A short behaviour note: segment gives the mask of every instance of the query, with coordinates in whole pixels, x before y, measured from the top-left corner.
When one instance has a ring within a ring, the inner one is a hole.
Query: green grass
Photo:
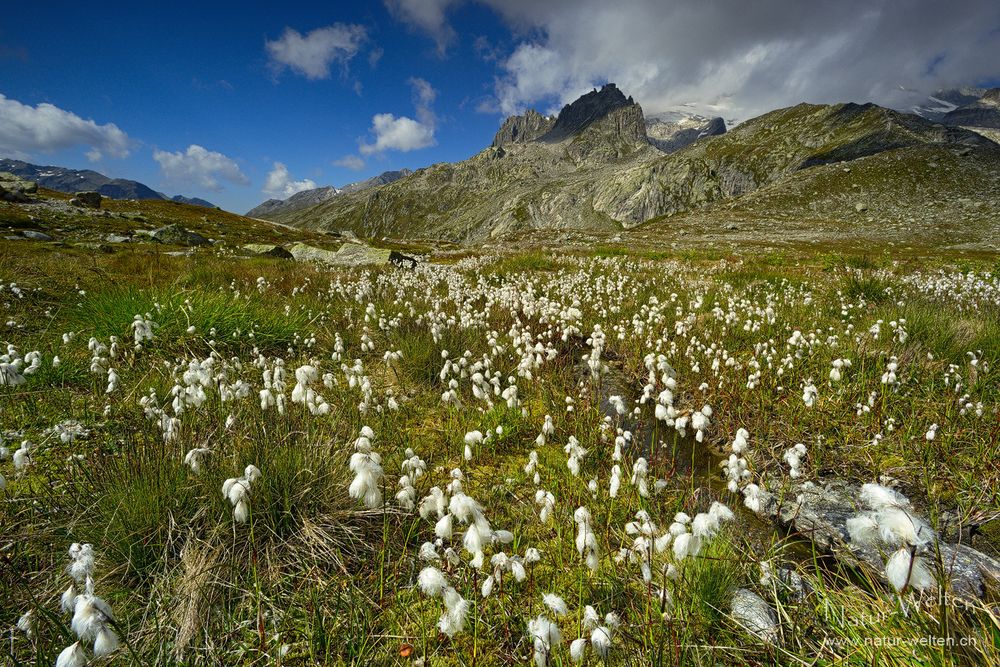
[[[954,295],[922,296],[904,282],[912,273],[950,267],[946,258],[887,263],[877,254],[728,251],[716,248],[633,254],[619,247],[582,252],[505,254],[477,270],[330,272],[304,265],[212,255],[181,257],[133,252],[88,256],[40,246],[21,256],[0,256],[0,280],[40,289],[32,298],[1,303],[4,317],[26,325],[3,334],[19,351],[42,350],[44,365],[20,387],[0,387],[0,428],[12,450],[25,438],[36,444],[33,467],[17,475],[8,459],[0,467],[9,484],[0,499],[0,625],[11,628],[28,608],[38,615],[34,640],[12,632],[0,654],[10,664],[50,663],[72,639],[67,616],[57,611],[70,542],[89,541],[96,550],[95,591],[111,604],[127,644],[108,664],[400,664],[425,655],[433,665],[505,665],[531,662],[527,621],[543,611],[542,594],[558,593],[570,607],[549,665],[570,665],[569,642],[578,637],[584,605],[622,617],[608,664],[1000,664],[993,596],[958,612],[926,601],[906,614],[875,572],[814,560],[803,538],[791,540],[751,517],[717,474],[719,456],[741,426],[751,432],[749,460],[753,478],[792,493],[782,453],[795,442],[807,443],[806,480],[894,478],[932,523],[949,511],[978,522],[998,512],[1000,477],[992,467],[1000,334],[995,306],[972,308]],[[462,489],[480,503],[493,528],[513,531],[511,545],[489,545],[485,555],[543,553],[521,583],[509,577],[485,600],[479,591],[490,566],[474,571],[461,547],[461,525],[453,542],[462,564],[440,567],[471,608],[467,628],[450,639],[434,628],[444,606],[417,588],[421,544],[435,539],[434,522],[397,507],[395,496],[407,447],[427,462],[416,500],[463,471]],[[653,351],[667,355],[677,374],[676,407],[685,412],[710,404],[715,410],[704,444],[694,445],[660,424],[649,452],[650,481],[663,480],[661,492],[642,499],[629,479],[640,448],[625,449],[619,497],[607,495],[617,416],[605,430],[600,400],[613,391],[635,400],[649,379],[643,358]],[[702,513],[717,499],[739,516],[665,582],[660,567],[674,561],[670,551],[654,555],[655,577],[646,585],[637,563],[615,558],[635,538],[624,528],[641,509],[663,530],[677,512]],[[158,419],[147,419],[138,400],[154,388],[158,406],[172,415],[171,392],[190,360],[211,356],[218,375],[207,385],[204,405],[185,407],[176,439],[164,442]],[[373,449],[382,456],[384,505],[366,510],[347,495],[354,442],[363,424],[375,430]],[[772,646],[747,635],[728,615],[735,589],[753,589],[776,611],[781,628]],[[309,362],[333,380],[312,385],[330,405],[329,415],[313,415],[290,399],[296,368]],[[252,462],[264,473],[252,487],[250,521],[238,524],[220,487]],[[105,377],[90,372],[89,337],[119,337],[119,389],[107,395]],[[802,598],[760,584],[758,562],[771,559],[797,570],[811,592]],[[600,548],[600,567],[591,573],[575,549],[573,511],[589,508]],[[468,378],[486,356],[480,373],[519,385],[519,406],[491,394],[491,405],[472,396]],[[613,369],[598,390],[579,367],[598,322],[608,336],[603,358]],[[285,411],[261,411],[258,393],[277,356],[286,362]],[[973,647],[873,646],[871,637],[905,638],[976,637]],[[459,403],[442,404],[442,349],[458,364]],[[155,340],[134,351],[129,327],[134,315],[148,312],[157,324]],[[68,419],[80,420],[92,433],[85,439],[63,444],[48,429]],[[519,352],[540,342],[543,350],[531,381],[518,377]],[[564,447],[571,434],[588,450],[577,477],[569,473]],[[578,300],[580,332],[561,340],[559,313]],[[540,523],[534,493],[541,487],[557,498],[551,522]],[[900,359],[900,386],[890,391],[879,382],[890,356]],[[342,367],[358,359],[371,394],[350,386]],[[492,434],[466,462],[462,437],[473,429]],[[193,447],[211,448],[199,475],[182,463]],[[247,381],[249,396],[222,402],[218,386]],[[972,546],[987,550],[996,544],[995,520],[978,531]],[[984,417],[958,414],[957,397],[984,402]],[[956,364],[964,386],[958,394],[942,382],[949,363]],[[806,409],[800,389],[808,377],[819,387],[818,403]],[[839,385],[827,380],[835,358],[853,360]],[[745,387],[755,354],[763,369],[759,389]],[[546,414],[557,430],[543,447],[535,442]],[[796,353],[787,343],[796,328],[813,342]],[[887,322],[905,319],[908,339],[894,340]],[[533,449],[538,455],[538,483],[523,469]],[[331,360],[335,333],[345,341],[343,359]],[[657,590],[666,585],[673,607],[661,610]],[[885,322],[878,341],[866,332],[878,318]],[[936,441],[923,438],[930,423],[942,425]],[[993,259],[969,261],[977,273],[992,267]],[[878,393],[870,411],[855,415],[872,391]],[[382,354],[401,349],[402,359],[387,366]],[[977,369],[970,366],[966,352],[982,349]],[[359,348],[365,327],[376,349]],[[379,316],[364,321],[369,302]]]

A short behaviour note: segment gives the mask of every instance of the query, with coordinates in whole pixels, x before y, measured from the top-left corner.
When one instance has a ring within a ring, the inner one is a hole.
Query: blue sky
[[[613,79],[650,113],[683,108],[739,119],[796,102],[875,101],[900,107],[939,85],[996,80],[1000,58],[1000,2],[969,2],[962,16],[935,3],[913,0],[907,13],[888,2],[801,3],[772,0],[757,3],[638,0],[617,7],[595,0],[482,0],[389,0],[365,3],[171,3],[159,9],[142,3],[52,3],[43,9],[19,2],[5,9],[0,38],[0,154],[46,164],[95,169],[111,176],[136,179],[167,193],[204,197],[230,210],[245,211],[269,196],[283,197],[304,186],[348,183],[389,170],[463,159],[486,147],[504,115],[532,106],[548,113],[594,86]]]

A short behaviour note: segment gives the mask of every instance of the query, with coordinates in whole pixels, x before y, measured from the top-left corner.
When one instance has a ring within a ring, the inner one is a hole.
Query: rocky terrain
[[[309,229],[349,230],[361,236],[481,243],[543,229],[558,232],[545,238],[565,238],[569,235],[626,235],[651,241],[672,228],[697,223],[702,237],[739,232],[741,239],[778,244],[789,238],[805,241],[843,237],[845,228],[858,227],[862,237],[883,232],[902,242],[931,236],[943,242],[993,245],[995,222],[988,213],[1000,205],[1000,148],[980,132],[949,126],[871,104],[801,105],[771,112],[721,134],[722,120],[644,119],[641,107],[610,84],[566,106],[555,120],[533,112],[507,119],[488,148],[464,162],[434,165],[387,185],[333,198],[310,207],[276,213],[272,219]]]
[[[42,187],[60,192],[71,193],[82,191],[95,191],[106,197],[113,199],[158,200],[167,200],[211,208],[216,206],[206,200],[178,195],[172,197],[156,191],[140,182],[127,179],[113,179],[93,170],[77,170],[54,166],[41,166],[14,159],[0,159],[0,171],[8,172],[20,177],[35,181]]]

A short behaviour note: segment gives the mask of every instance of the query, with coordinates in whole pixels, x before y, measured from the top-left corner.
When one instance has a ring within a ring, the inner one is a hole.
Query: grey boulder
[[[283,247],[279,245],[269,244],[247,244],[242,247],[253,254],[259,256],[287,259],[294,259],[293,254]]]
[[[152,239],[160,243],[172,245],[195,246],[208,245],[210,242],[206,238],[175,223],[157,229],[151,232]]]
[[[85,191],[75,193],[73,198],[70,203],[82,207],[99,209],[101,207],[102,195],[95,191]]]
[[[844,480],[834,479],[818,484],[797,486],[784,496],[784,501],[769,493],[763,492],[759,515],[812,541],[818,549],[831,554],[840,561],[851,566],[864,568],[886,584],[885,559],[877,548],[852,541],[846,527],[847,520],[855,516],[863,509],[858,501],[860,486]],[[963,543],[949,543],[939,539],[938,545],[944,576],[955,595],[978,598],[986,594],[989,582],[1000,580],[1000,561]]]

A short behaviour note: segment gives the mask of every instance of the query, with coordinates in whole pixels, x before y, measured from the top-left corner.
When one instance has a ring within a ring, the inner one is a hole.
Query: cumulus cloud
[[[345,155],[344,157],[333,161],[333,165],[337,166],[355,171],[359,171],[365,167],[365,161],[357,155]]]
[[[299,192],[316,188],[317,184],[310,179],[292,180],[286,165],[280,162],[274,162],[273,167],[266,177],[262,192],[271,198],[286,199]]]
[[[1000,4],[993,0],[968,0],[958,9],[936,0],[842,0],[838,2],[798,2],[794,0],[719,1],[689,0],[636,0],[626,3],[608,3],[603,0],[481,0],[502,17],[518,38],[506,57],[501,59],[494,91],[496,109],[509,114],[531,106],[548,111],[605,82],[614,81],[652,114],[686,105],[729,118],[746,118],[774,108],[803,102],[871,101],[904,109],[938,88],[1000,77]],[[423,29],[433,36],[443,29],[425,20]],[[458,2],[434,2],[446,19],[448,6]],[[411,24],[420,28],[424,24],[411,17]]]
[[[456,36],[454,29],[448,24],[445,14],[449,6],[455,4],[454,0],[385,0],[385,5],[395,17],[413,27],[428,34],[434,39],[439,53],[443,55]]]
[[[120,159],[128,156],[131,142],[127,134],[112,123],[100,124],[48,103],[41,103],[33,107],[0,94],[0,153],[17,157],[28,157],[31,153],[64,150],[80,146],[89,148],[86,154],[93,161],[100,160],[105,154]]]
[[[154,150],[153,157],[160,166],[161,173],[167,182],[179,185],[194,185],[208,190],[219,191],[223,189],[220,180],[239,185],[249,185],[249,179],[244,175],[235,161],[221,153],[208,150],[196,144],[192,144],[183,152],[171,152]]]
[[[281,37],[276,40],[265,40],[265,47],[270,58],[272,68],[278,72],[287,68],[312,80],[316,80],[329,78],[331,65],[335,62],[345,64],[356,55],[367,35],[365,27],[360,25],[336,23],[332,25],[310,31],[304,35],[290,27],[286,27]]]
[[[436,116],[431,108],[436,97],[436,92],[429,82],[421,78],[411,78],[408,82],[413,90],[413,101],[417,119],[386,113],[377,114],[373,117],[371,131],[375,138],[374,142],[359,141],[359,150],[363,156],[381,153],[387,150],[411,151],[435,145]]]

